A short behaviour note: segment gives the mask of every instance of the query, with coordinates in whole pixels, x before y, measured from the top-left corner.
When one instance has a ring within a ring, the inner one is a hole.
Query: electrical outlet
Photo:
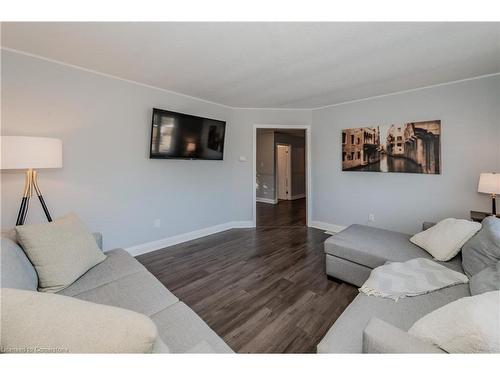
[[[375,215],[372,213],[371,212],[368,216],[368,221],[371,222],[375,222]]]
[[[153,222],[153,227],[156,228],[160,228],[161,224],[161,223],[160,219],[155,219]]]

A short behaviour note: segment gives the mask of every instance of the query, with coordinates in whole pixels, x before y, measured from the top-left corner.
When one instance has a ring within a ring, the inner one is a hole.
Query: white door
[[[277,183],[278,199],[285,200],[291,199],[291,145],[277,145]]]

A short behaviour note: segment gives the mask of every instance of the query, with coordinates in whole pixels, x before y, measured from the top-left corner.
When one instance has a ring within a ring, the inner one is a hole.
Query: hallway
[[[256,211],[256,223],[257,227],[282,226],[297,226],[304,227],[306,224],[306,198],[291,200],[281,200],[276,204],[272,204],[257,202]]]

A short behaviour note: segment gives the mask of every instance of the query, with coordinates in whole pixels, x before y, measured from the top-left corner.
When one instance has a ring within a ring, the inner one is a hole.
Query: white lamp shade
[[[500,194],[500,174],[494,173],[481,173],[480,176],[478,188],[478,192],[482,193],[495,194]]]
[[[60,139],[40,137],[12,136],[1,136],[1,169],[23,169],[58,168],[62,168],[62,142]]]

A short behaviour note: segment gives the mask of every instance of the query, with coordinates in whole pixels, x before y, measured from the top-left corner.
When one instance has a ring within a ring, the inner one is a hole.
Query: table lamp
[[[492,199],[492,214],[496,216],[496,195],[500,193],[500,174],[494,173],[481,173],[478,186],[478,192],[490,194]]]
[[[44,211],[48,221],[52,221],[51,217],[37,182],[37,173],[36,169],[49,168],[62,168],[62,141],[58,139],[41,137],[13,136],[1,136],[1,170],[26,170],[24,191],[16,223],[16,225],[23,225],[28,211],[29,201],[32,196],[34,191],[37,195]]]

